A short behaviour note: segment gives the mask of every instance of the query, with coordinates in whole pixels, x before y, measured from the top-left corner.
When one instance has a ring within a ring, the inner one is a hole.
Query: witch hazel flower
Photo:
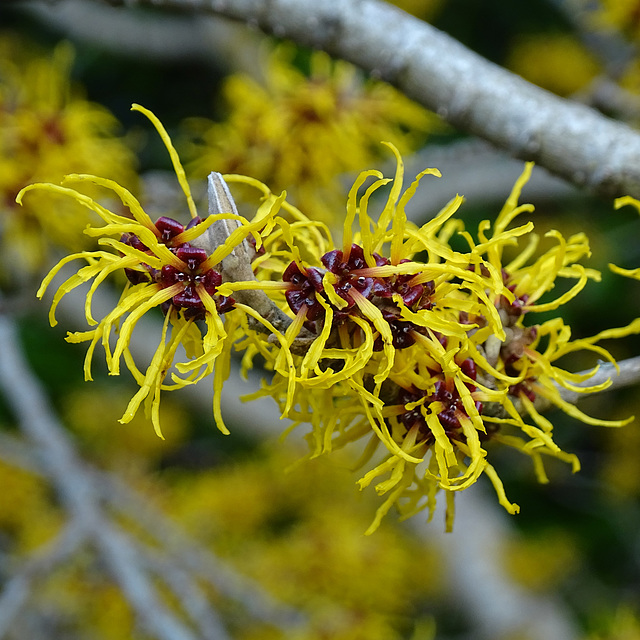
[[[132,109],[143,113],[154,125],[169,152],[178,181],[184,193],[191,220],[185,225],[171,217],[163,216],[153,222],[136,198],[123,187],[113,181],[95,176],[73,174],[66,177],[63,185],[40,183],[25,187],[18,196],[18,203],[29,191],[36,190],[65,195],[100,216],[104,225],[87,227],[84,233],[96,238],[105,249],[75,253],[62,259],[46,276],[37,294],[41,298],[64,266],[79,259],[87,263],[60,285],[53,297],[49,315],[52,326],[57,323],[55,315],[57,306],[65,295],[84,283],[91,282],[85,301],[85,317],[92,330],[68,333],[67,342],[89,344],[84,366],[86,380],[92,380],[91,365],[95,349],[99,344],[104,348],[109,374],[118,376],[122,359],[140,387],[124,413],[121,422],[129,422],[143,403],[157,433],[161,436],[159,413],[161,391],[180,388],[198,381],[213,372],[215,360],[222,354],[228,336],[221,316],[235,308],[234,298],[217,294],[223,279],[218,266],[255,229],[233,211],[210,215],[203,221],[199,216],[179,158],[164,127],[152,113],[139,105],[133,105]],[[132,334],[140,318],[159,307],[164,315],[159,344],[145,371],[139,369],[130,349]],[[122,271],[128,281],[115,307],[99,321],[93,318],[92,301],[97,288],[110,276]],[[130,217],[111,212],[94,199],[66,185],[74,183],[96,185],[112,191],[130,212]],[[210,253],[196,245],[212,226],[221,219],[236,221],[240,230]],[[177,371],[172,371],[178,345],[184,346],[189,362],[176,364]],[[227,433],[218,408],[216,415],[219,428]],[[215,382],[219,397],[222,381],[219,375]]]
[[[360,463],[374,463],[359,482],[361,488],[371,485],[386,498],[368,532],[372,532],[393,506],[406,518],[426,508],[433,515],[439,490],[446,494],[448,527],[453,526],[454,494],[471,486],[483,475],[488,476],[502,505],[512,514],[520,507],[509,501],[497,471],[489,461],[489,443],[506,445],[531,458],[538,481],[547,481],[542,458],[548,455],[568,462],[574,471],[579,468],[577,457],[560,449],[553,437],[553,425],[541,414],[541,407],[552,403],[583,422],[616,426],[629,422],[594,419],[563,399],[562,389],[587,393],[605,389],[609,382],[589,386],[586,382],[595,370],[577,375],[560,368],[556,361],[571,351],[588,350],[604,360],[614,361],[598,343],[599,336],[572,341],[570,328],[557,318],[538,324],[529,320],[537,313],[556,310],[577,295],[590,280],[599,281],[599,273],[579,263],[590,255],[588,240],[581,232],[567,238],[552,230],[544,237],[551,247],[539,253],[540,240],[531,222],[513,225],[515,218],[534,209],[517,201],[533,167],[528,164],[494,223],[483,221],[473,237],[454,216],[463,199],[458,196],[429,222],[418,228],[407,220],[405,208],[425,174],[439,176],[438,170],[426,169],[403,191],[403,169],[400,155],[390,146],[398,161],[395,178],[388,180],[375,170],[361,173],[348,196],[342,243],[336,246],[328,229],[305,222],[300,211],[276,233],[264,239],[265,252],[256,268],[256,276],[280,307],[293,316],[286,341],[292,352],[296,371],[288,373],[274,365],[275,376],[254,396],[269,395],[286,408],[294,426],[310,425],[311,457],[360,441],[366,441]],[[385,186],[389,191],[377,219],[369,214],[372,195]],[[468,243],[467,251],[454,250],[448,240],[456,234]],[[561,295],[549,296],[560,279],[574,281]],[[504,249],[524,245],[511,261],[503,261]],[[296,339],[304,334],[304,350],[295,352]]]

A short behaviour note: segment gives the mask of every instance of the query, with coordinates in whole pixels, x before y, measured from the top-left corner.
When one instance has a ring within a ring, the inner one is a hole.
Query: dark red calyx
[[[426,423],[421,411],[420,404],[418,406],[399,415],[399,419],[401,422],[408,430],[417,424],[424,430],[428,429]],[[417,401],[424,397],[424,391],[413,388],[410,390],[401,388],[398,399],[403,406]]]
[[[170,265],[164,265],[160,272],[160,283],[163,288],[169,287],[179,282],[183,282],[188,280],[188,276],[183,272]]]
[[[191,229],[199,224],[203,221],[199,216],[195,216],[197,217],[192,218],[185,227],[185,230]]]
[[[422,298],[424,292],[424,288],[421,284],[410,286],[408,282],[403,282],[398,284],[397,291],[402,298],[405,305],[410,308],[417,304]]]
[[[396,320],[390,323],[390,326],[393,338],[393,346],[397,349],[405,349],[416,343],[412,333],[420,329],[415,324],[407,321]]]
[[[477,378],[477,370],[476,365],[474,359],[468,358],[461,363],[460,367],[462,372],[473,380],[475,381]]]
[[[389,325],[393,339],[392,345],[397,349],[405,349],[415,344],[414,332],[422,333],[426,330],[411,322],[400,319],[395,310],[396,309],[382,309],[382,315]],[[378,351],[383,349],[383,340],[379,335],[374,343],[374,350]]]
[[[290,283],[291,287],[285,292],[285,298],[291,309],[297,315],[305,304],[307,308],[306,321],[313,321],[322,316],[325,311],[315,297],[317,292],[323,291],[322,280],[322,273],[317,269],[310,267],[306,269],[306,273],[302,271],[294,260],[287,268],[283,274],[283,280]]]
[[[216,306],[219,314],[225,313],[233,309],[235,304],[234,298],[225,296],[219,296],[216,300]]]
[[[138,236],[132,233],[124,233],[120,239],[121,242],[137,250],[144,252],[148,251],[148,247],[140,240]]]
[[[286,269],[283,274],[283,280],[286,282],[290,282],[297,287],[305,286],[308,282],[317,291],[323,291],[323,286],[322,281],[323,275],[321,271],[313,267],[309,267],[303,272],[294,260]]]
[[[126,276],[130,282],[134,285],[144,283],[150,283],[151,279],[149,272],[145,271],[140,271],[128,268],[125,268],[124,271]]]
[[[388,258],[381,256],[375,252],[372,254],[376,264],[376,266],[386,266],[390,264],[390,260]]]
[[[222,283],[222,278],[221,274],[214,270],[210,269],[205,273],[194,277],[194,281],[203,285],[205,289],[210,295],[214,295],[216,293],[217,289]]]
[[[509,395],[517,397],[521,395],[525,396],[533,403],[536,399],[536,395],[530,385],[529,381],[523,379],[523,381],[511,386],[509,389]]]
[[[348,260],[344,261],[344,253],[340,250],[334,250],[326,253],[321,259],[322,262],[327,269],[339,276],[346,276],[351,271],[367,268],[367,264],[364,258],[364,253],[363,248],[356,244],[352,244]],[[381,260],[385,261],[386,259],[376,256]]]
[[[193,285],[190,283],[185,286],[182,292],[175,295],[172,299],[174,305],[179,308],[202,307],[202,302]]]
[[[386,279],[379,278],[375,278],[374,281],[372,291],[373,295],[378,297],[385,298],[391,298],[394,292],[390,282]]]
[[[173,238],[184,231],[184,225],[173,219],[162,215],[156,222],[155,225],[160,234],[160,241],[166,244]]]
[[[187,268],[191,271],[196,271],[200,264],[204,262],[207,258],[207,254],[205,250],[186,244],[179,247],[176,252],[176,256],[187,264]]]

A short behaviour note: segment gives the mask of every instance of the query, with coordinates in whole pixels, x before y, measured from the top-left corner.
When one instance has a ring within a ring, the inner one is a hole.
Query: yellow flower
[[[509,228],[519,214],[532,211],[531,205],[517,205],[521,189],[531,172],[529,163],[495,222],[482,221],[475,240],[453,217],[463,199],[456,197],[436,217],[418,229],[407,221],[404,209],[424,175],[439,175],[438,170],[427,169],[402,193],[403,167],[399,153],[390,145],[399,166],[392,181],[373,170],[361,173],[349,194],[341,248],[335,248],[329,231],[288,206],[293,221],[274,220],[280,230],[264,238],[265,253],[255,261],[256,276],[281,307],[296,315],[285,336],[296,369],[287,371],[282,365],[282,350],[261,353],[277,373],[255,396],[272,395],[296,426],[308,422],[311,457],[362,439],[368,439],[361,462],[370,460],[381,442],[387,455],[358,481],[362,489],[377,480],[376,492],[388,495],[368,532],[375,530],[384,514],[395,504],[405,517],[427,507],[433,513],[437,490],[446,490],[449,527],[453,517],[453,494],[472,485],[483,473],[489,477],[503,506],[513,514],[520,508],[509,502],[497,472],[487,460],[486,442],[495,441],[515,448],[531,457],[539,480],[546,481],[541,456],[551,455],[579,467],[577,459],[554,443],[551,423],[536,410],[536,400],[545,399],[586,423],[618,426],[628,421],[605,421],[589,417],[561,398],[560,388],[589,393],[607,387],[610,381],[596,386],[577,386],[591,375],[574,375],[556,366],[557,358],[583,348],[612,361],[610,354],[594,343],[608,335],[572,341],[570,330],[558,317],[537,326],[525,326],[529,314],[557,309],[579,293],[589,279],[599,280],[599,273],[577,262],[590,255],[587,239],[581,232],[566,239],[556,231],[546,233],[552,248],[533,259],[539,241],[531,222]],[[375,192],[390,182],[390,190],[377,221],[369,215],[369,201]],[[567,291],[548,301],[545,297],[563,277],[575,281]],[[467,252],[454,251],[447,241],[456,232],[470,245]],[[504,249],[518,244],[522,237],[527,242],[512,261],[503,262]],[[251,344],[244,356],[248,364],[260,347]],[[234,283],[222,285],[225,295],[234,292]],[[264,186],[257,185],[267,200],[272,197]],[[630,327],[616,331],[618,336],[631,332]],[[357,217],[359,230],[352,230]]]
[[[4,36],[0,40],[0,198],[3,220],[3,256],[15,259],[20,269],[33,270],[43,265],[51,243],[75,251],[87,244],[81,232],[88,223],[98,219],[71,199],[55,198],[53,207],[51,195],[35,194],[24,208],[16,207],[15,196],[24,185],[36,181],[59,181],[66,174],[79,170],[110,175],[119,183],[132,187],[136,185],[133,154],[122,138],[114,137],[120,125],[114,116],[104,107],[88,102],[76,88],[71,86],[70,76],[74,50],[66,43],[58,45],[51,55],[33,53],[33,46]],[[4,260],[6,270],[15,268],[11,259]]]
[[[24,188],[16,198],[20,204],[25,193],[35,190],[64,195],[94,212],[102,219],[104,225],[85,229],[87,235],[100,238],[97,243],[112,250],[84,251],[63,258],[44,279],[37,295],[41,298],[57,273],[67,264],[78,259],[86,261],[86,265],[60,285],[53,298],[49,316],[52,326],[56,324],[55,312],[61,298],[81,284],[93,280],[86,297],[85,312],[87,323],[95,327],[87,331],[70,333],[66,339],[73,343],[90,342],[85,361],[85,379],[91,380],[91,363],[95,347],[100,344],[104,347],[109,374],[118,375],[122,358],[140,387],[120,421],[129,423],[143,401],[157,433],[161,436],[159,420],[159,403],[162,390],[179,388],[196,382],[212,372],[214,363],[221,354],[229,355],[224,346],[227,333],[220,315],[234,307],[234,300],[216,293],[223,279],[215,268],[254,228],[232,212],[208,216],[205,222],[199,217],[180,161],[163,126],[153,114],[137,104],[131,108],[141,112],[151,120],[169,151],[178,180],[184,192],[192,222],[184,226],[176,220],[162,216],[154,223],[131,193],[114,181],[86,174],[73,174],[66,177],[64,182],[98,185],[111,190],[131,212],[132,218],[113,213],[88,196],[72,188],[46,183],[38,183]],[[132,332],[142,316],[156,307],[161,307],[165,316],[158,348],[144,373],[137,367],[129,347]],[[115,308],[98,322],[92,316],[92,300],[97,287],[110,275],[123,269],[129,280]],[[238,219],[241,227],[236,234],[210,254],[193,244],[219,219]],[[176,369],[186,377],[171,373],[172,384],[165,383],[179,344],[185,347],[189,362],[178,364]],[[216,397],[216,416],[219,428],[226,433]],[[216,368],[216,389],[220,389],[223,366]],[[113,332],[119,334],[112,351],[110,341]],[[204,332],[198,321],[204,322]]]
[[[173,476],[174,481],[166,492],[166,509],[202,542],[211,544],[241,571],[256,580],[282,601],[298,608],[308,616],[307,624],[295,632],[275,631],[274,638],[292,637],[310,639],[330,638],[396,639],[403,636],[401,629],[405,616],[414,617],[416,604],[437,593],[440,584],[420,579],[423,573],[410,570],[417,563],[431,574],[442,570],[436,548],[392,526],[383,527],[375,536],[363,540],[362,533],[375,498],[367,496],[349,509],[343,508],[351,490],[348,480],[354,476],[341,462],[328,464],[323,459],[292,467],[300,453],[283,442],[276,447],[260,448],[250,456],[195,473],[185,470]],[[259,638],[271,637],[263,627],[258,627],[250,637]],[[379,584],[385,584],[387,588],[380,591]]]
[[[291,198],[312,218],[333,222],[341,207],[344,194],[340,179],[345,172],[362,170],[380,157],[380,140],[389,140],[406,153],[416,149],[427,133],[441,127],[435,117],[383,82],[364,81],[353,66],[343,61],[334,62],[323,52],[312,52],[309,61],[310,68],[308,76],[294,65],[294,49],[281,46],[270,53],[264,85],[244,74],[231,76],[224,85],[223,92],[229,107],[229,117],[225,122],[213,123],[207,120],[191,120],[186,127],[192,138],[188,155],[192,159],[187,168],[197,177],[205,177],[214,166],[217,171],[241,173],[259,179],[275,190],[287,189]]]
[[[394,0],[390,3],[409,13],[429,22],[435,19],[441,10],[444,4],[443,0]]]
[[[609,610],[598,612],[597,621],[597,626],[599,630],[590,633],[584,640],[636,640],[640,635],[640,616],[636,607],[624,603],[620,603],[615,610]]]
[[[418,230],[407,221],[404,209],[424,175],[439,175],[438,170],[425,169],[403,193],[403,163],[397,150],[389,144],[398,162],[394,180],[384,179],[378,171],[362,172],[349,194],[341,248],[328,250],[333,244],[327,229],[304,220],[298,210],[287,209],[298,219],[289,224],[277,218],[280,231],[264,238],[265,253],[255,261],[256,275],[267,291],[284,293],[284,301],[295,317],[284,338],[294,353],[299,339],[306,340],[305,356],[296,356],[296,371],[282,374],[282,352],[274,354],[275,379],[260,393],[274,396],[284,412],[298,423],[308,421],[313,425],[312,444],[314,455],[373,433],[372,450],[380,440],[391,454],[390,460],[360,481],[363,487],[379,474],[391,470],[394,481],[383,483],[384,492],[396,486],[383,511],[390,507],[413,479],[414,470],[429,450],[435,449],[433,479],[454,491],[470,485],[482,471],[484,455],[477,432],[484,429],[480,417],[475,379],[468,343],[479,345],[490,336],[505,337],[493,297],[513,297],[504,285],[501,275],[474,253],[459,254],[442,241],[448,232],[444,228],[463,200],[458,196],[434,219]],[[379,217],[376,221],[367,214],[371,195],[391,181],[391,188]],[[419,405],[430,415],[422,430],[400,414],[420,415]],[[447,428],[461,429],[463,442],[456,457]],[[484,319],[484,326],[459,321],[463,309]],[[428,254],[428,263],[412,260],[418,251]],[[482,398],[497,399],[490,388],[477,393]],[[369,178],[375,178],[360,198],[358,192]],[[223,284],[225,294],[235,291],[234,283]],[[470,454],[473,460],[464,470],[462,460]],[[360,230],[354,233],[352,227],[357,217]]]
[[[638,19],[638,10],[640,7],[638,0],[601,0],[593,14],[592,18],[594,25],[608,29],[613,28],[636,40],[640,34],[640,25]]]

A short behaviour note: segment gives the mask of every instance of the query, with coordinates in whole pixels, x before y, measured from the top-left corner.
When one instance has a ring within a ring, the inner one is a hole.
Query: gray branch
[[[43,576],[62,563],[78,549],[85,540],[85,534],[77,524],[71,522],[55,540],[25,563],[18,572],[5,583],[0,594],[0,638],[4,637],[9,630],[13,621],[23,608],[31,595],[35,583]]]
[[[517,535],[506,513],[489,493],[486,486],[477,484],[456,496],[456,508],[455,525],[452,532],[446,534],[438,527],[426,528],[418,516],[411,519],[406,523],[416,535],[439,544],[446,573],[450,578],[454,597],[473,622],[472,633],[465,637],[475,640],[493,640],[497,638],[526,637],[532,640],[575,640],[578,636],[577,629],[561,599],[551,590],[538,593],[526,589],[513,580],[505,570],[504,549]]]
[[[196,640],[196,636],[173,615],[163,603],[158,591],[137,561],[135,549],[126,534],[106,519],[100,510],[97,492],[89,474],[77,455],[63,428],[57,421],[43,389],[31,373],[20,349],[20,343],[14,323],[5,316],[0,316],[0,387],[22,430],[37,449],[47,453],[40,459],[47,473],[52,479],[73,522],[82,529],[94,544],[122,589],[144,628],[160,640]]]
[[[145,529],[147,534],[161,544],[165,545],[173,556],[177,558],[184,569],[190,574],[209,584],[224,597],[241,603],[251,618],[292,633],[295,627],[302,625],[306,621],[300,611],[276,601],[253,580],[239,573],[205,549],[198,541],[191,538],[161,513],[147,500],[135,492],[116,476],[102,472],[95,472],[96,483],[101,489],[104,499],[110,502],[114,508],[128,515],[135,514],[137,523]],[[272,433],[274,421],[259,425],[263,432]],[[259,421],[257,415],[254,420]]]
[[[440,115],[459,130],[481,137],[515,157],[535,161],[553,173],[579,186],[608,197],[626,194],[640,197],[640,135],[625,125],[614,121],[583,105],[562,99],[491,63],[432,26],[378,0],[183,0],[109,0],[113,5],[139,6],[143,5],[212,13],[248,23],[278,37],[288,38],[300,44],[323,49],[337,57],[342,58],[395,85],[407,95]]]
[[[623,360],[618,363],[619,369],[619,373],[613,364],[607,362],[602,364],[596,373],[592,377],[578,385],[585,387],[598,385],[610,379],[611,385],[599,393],[627,387],[631,386],[640,382],[640,356],[636,356],[628,359]],[[573,404],[585,397],[593,395],[592,393],[580,393],[562,388],[561,395],[564,400]]]
[[[180,594],[186,612],[199,631],[201,637],[205,640],[231,640],[217,613],[210,607],[202,588],[198,584],[192,573],[178,566],[171,560],[155,549],[143,544],[138,544],[137,549],[140,555],[149,568],[168,584],[176,594]]]
[[[240,71],[256,73],[261,37],[240,25],[213,17],[206,19],[201,15],[187,13],[181,16],[143,11],[124,12],[115,7],[82,0],[59,0],[55,3],[30,0],[23,3],[25,12],[46,26],[74,40],[89,43],[115,53],[142,59],[173,61],[198,60],[224,70]]]
[[[256,583],[240,575],[195,541],[123,482],[107,473],[99,472],[79,458],[63,426],[58,422],[41,386],[31,373],[22,355],[14,323],[0,313],[0,389],[12,409],[30,445],[6,434],[0,437],[1,459],[47,477],[54,484],[70,517],[69,532],[51,547],[39,554],[9,581],[0,596],[0,636],[25,603],[35,578],[40,577],[62,561],[84,540],[93,545],[119,585],[145,629],[160,640],[197,640],[211,638],[223,640],[227,637],[216,612],[206,600],[195,580],[208,583],[227,598],[236,602],[253,618],[287,631],[304,623],[303,616],[299,612],[276,601]],[[112,511],[134,520],[148,535],[155,539],[162,552],[141,553],[141,544],[114,522]],[[161,596],[149,574],[156,574],[173,592],[198,630],[194,632],[173,614]],[[103,508],[102,503],[108,503],[111,509]]]

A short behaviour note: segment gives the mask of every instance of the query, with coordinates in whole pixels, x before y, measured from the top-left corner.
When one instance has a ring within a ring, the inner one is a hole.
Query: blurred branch
[[[640,115],[640,96],[621,87],[618,82],[638,56],[638,47],[627,39],[611,25],[605,25],[602,18],[598,13],[603,11],[602,2],[587,2],[583,0],[548,0],[549,4],[555,7],[569,22],[573,27],[577,36],[584,45],[603,66],[603,74],[593,80],[589,86],[578,92],[574,98],[602,112],[633,125]]]
[[[251,618],[282,629],[290,629],[304,622],[301,613],[276,601],[254,581],[240,574],[219,559],[195,540],[184,533],[182,529],[156,509],[150,501],[137,493],[121,479],[113,474],[95,469],[87,469],[92,475],[93,486],[99,491],[101,499],[108,503],[114,511],[129,518],[160,546],[164,546],[186,571],[209,584],[225,598],[241,603]],[[42,475],[43,470],[39,464],[37,453],[17,437],[0,432],[0,459],[7,464],[19,467],[37,475]],[[158,566],[167,568],[166,576],[171,573],[172,581],[178,582],[183,571],[178,566],[170,567],[167,559],[160,556],[156,549],[146,546],[140,550],[151,568],[158,573]],[[248,420],[265,434],[272,432],[278,418],[268,421],[270,411],[259,410]],[[2,600],[0,595],[0,629],[2,629]],[[239,393],[238,385],[234,385],[236,400]],[[193,396],[201,398],[204,394]]]
[[[30,372],[19,347],[19,341],[15,325],[7,316],[1,316],[0,321],[0,386],[9,405],[18,419],[20,428],[38,449],[47,452],[42,461],[74,523],[78,524],[93,543],[122,589],[144,628],[161,640],[196,640],[196,636],[163,605],[157,590],[138,562],[134,548],[124,533],[106,519],[99,507],[95,487],[84,465],[78,458],[62,426],[56,421],[43,389]]]
[[[138,544],[137,549],[143,562],[148,565],[149,569],[168,584],[174,593],[180,594],[185,611],[197,627],[201,637],[212,640],[225,640],[231,639],[215,610],[211,608],[201,588],[197,585],[193,575],[162,555],[160,552],[145,545]]]
[[[407,214],[414,223],[421,224],[443,208],[457,192],[462,195],[470,206],[496,206],[498,211],[523,169],[523,163],[479,139],[466,139],[441,146],[429,145],[417,153],[405,159],[406,174],[410,176],[416,175],[426,167],[436,167],[442,172],[442,178],[430,181],[422,188],[417,190],[407,205]],[[550,174],[541,167],[535,166],[530,180],[524,185],[523,192],[526,202],[536,205],[558,199],[579,196],[580,192],[568,183]]]
[[[279,37],[288,38],[302,45],[319,48],[346,60],[395,85],[407,95],[436,112],[458,129],[483,138],[516,157],[535,161],[550,171],[580,186],[607,197],[625,194],[640,196],[640,135],[622,124],[611,120],[585,106],[562,99],[489,62],[430,25],[378,0],[327,0],[323,2],[307,0],[110,0],[111,4],[131,7],[147,5],[216,14],[242,21]]]
[[[30,447],[19,438],[0,431],[0,460],[10,466],[17,467],[36,475],[42,475],[42,470],[37,457],[32,447]]]
[[[594,375],[584,382],[576,384],[578,386],[592,386],[600,384],[610,379],[611,385],[599,393],[610,391],[631,386],[640,383],[640,355],[632,358],[626,359],[618,362],[619,372],[614,365],[608,362],[602,363]],[[568,390],[562,388],[561,393],[564,400],[571,403],[575,403],[582,398],[588,397],[594,394],[586,394]]]
[[[207,18],[199,14],[168,15],[161,12],[145,11],[125,11],[108,5],[89,2],[85,0],[60,0],[56,2],[29,1],[22,3],[25,13],[34,18],[47,27],[55,30],[74,40],[87,42],[93,46],[98,46],[118,55],[165,61],[198,60],[221,68],[255,72],[260,55],[260,39],[246,27],[218,17]]]
[[[594,79],[592,83],[573,97],[599,110],[613,115],[617,118],[630,123],[637,122],[640,117],[640,96],[623,88],[613,80],[603,75]]]
[[[35,583],[78,550],[81,545],[86,539],[85,533],[77,522],[72,522],[59,534],[55,540],[37,553],[20,568],[19,572],[13,575],[4,585],[0,597],[0,639],[7,633],[14,619],[20,612],[32,592]]]
[[[20,343],[14,322],[6,316],[0,316],[0,387],[21,428],[35,450],[44,474],[52,480],[70,517],[69,532],[54,543],[52,550],[35,557],[13,581],[9,581],[0,599],[1,625],[9,626],[10,619],[17,612],[27,596],[34,572],[40,574],[50,569],[57,559],[74,550],[82,537],[92,543],[119,585],[140,622],[148,633],[161,640],[194,640],[210,638],[225,640],[228,636],[220,624],[211,627],[217,616],[209,604],[203,615],[204,599],[193,582],[184,583],[185,570],[175,560],[175,553],[169,557],[151,556],[141,557],[138,543],[115,523],[99,504],[106,497],[110,497],[92,469],[79,458],[63,426],[59,424],[41,386],[31,373],[20,349]],[[201,615],[196,622],[202,633],[195,633],[173,613],[158,591],[149,572],[160,576],[190,616]],[[184,535],[180,541],[188,550],[193,544]],[[217,574],[211,581],[217,588],[223,578]],[[199,563],[204,563],[206,554],[203,550],[199,558]],[[237,595],[247,595],[246,590],[236,589]],[[127,514],[135,519],[138,511]],[[197,593],[196,600],[186,601]],[[209,567],[215,561],[209,557]]]
[[[577,635],[574,622],[570,618],[561,600],[543,592],[539,594],[528,591],[514,582],[505,570],[505,548],[514,536],[508,516],[495,500],[478,483],[456,496],[456,525],[451,532],[445,533],[437,529],[426,529],[418,517],[407,521],[415,533],[431,541],[438,540],[454,594],[473,623],[473,630],[469,637],[475,640],[495,640],[525,636],[528,640],[575,639]]]
[[[609,362],[601,362],[596,372],[592,376],[580,383],[573,383],[577,387],[587,387],[596,386],[610,380],[611,384],[602,390],[594,392],[579,392],[568,389],[556,384],[560,397],[565,401],[571,404],[575,404],[594,395],[632,386],[640,383],[640,355],[617,362],[617,367]],[[508,413],[501,403],[485,403],[484,414],[496,417],[508,418]],[[556,407],[551,401],[541,395],[537,395],[534,404],[537,412],[544,412]],[[520,399],[510,396],[517,411],[523,415],[528,414]],[[588,374],[592,369],[576,372],[578,376]]]
[[[239,574],[210,553],[195,540],[187,536],[181,529],[155,509],[150,502],[134,492],[120,479],[110,474],[95,471],[96,482],[102,489],[104,499],[110,502],[113,507],[129,516],[135,515],[137,524],[145,529],[147,534],[168,547],[170,551],[189,572],[207,582],[226,598],[240,602],[252,618],[286,630],[302,623],[302,617],[300,612],[276,602],[259,585],[248,578]],[[258,426],[264,429],[264,423]]]
[[[602,10],[602,3],[598,0],[548,0],[549,4],[555,7],[569,22],[574,28],[578,36],[584,44],[600,61],[604,65],[607,75],[611,78],[616,79],[625,71],[631,61],[637,57],[638,51],[637,46],[629,42],[611,26],[603,26],[602,19],[597,17],[597,13]]]

